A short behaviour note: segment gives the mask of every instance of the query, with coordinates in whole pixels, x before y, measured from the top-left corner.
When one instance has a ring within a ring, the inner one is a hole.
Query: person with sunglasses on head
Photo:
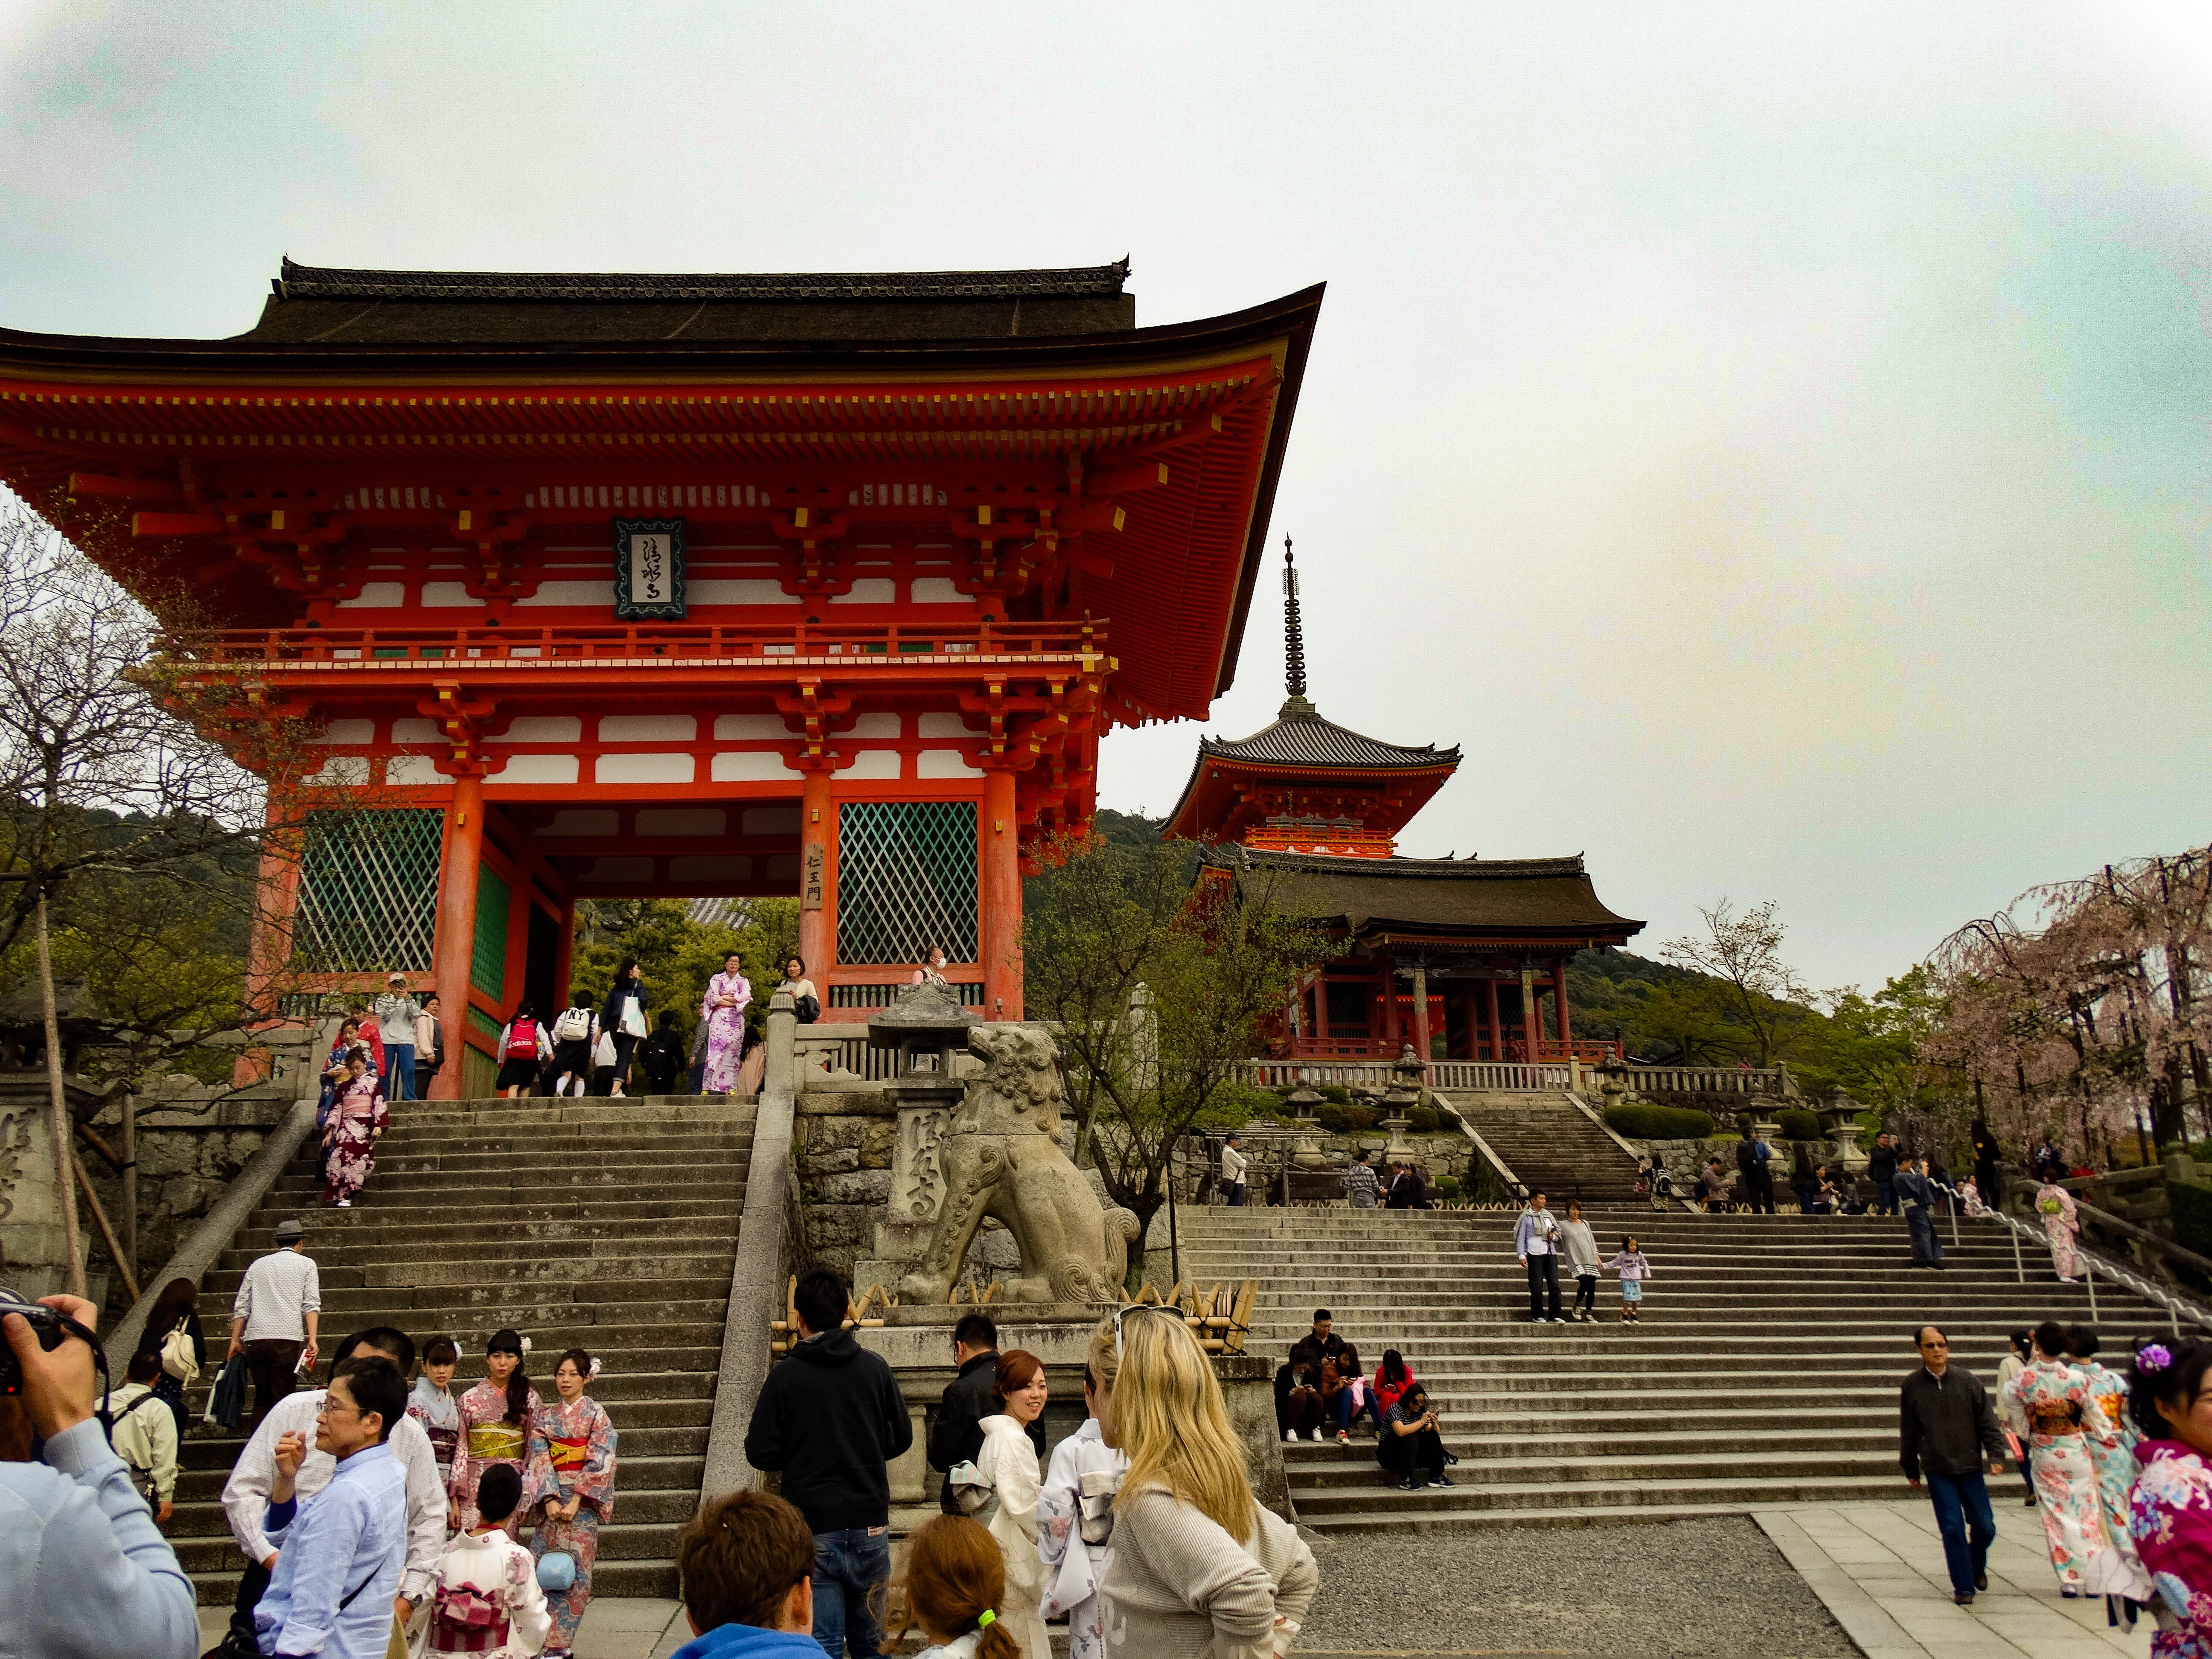
[[[1114,1534],[1099,1588],[1102,1620],[1117,1650],[1155,1659],[1197,1659],[1209,1654],[1279,1652],[1294,1640],[1320,1584],[1313,1553],[1289,1525],[1256,1503],[1249,1486],[1242,1443],[1231,1425],[1212,1366],[1176,1310],[1132,1304],[1098,1324],[1088,1355],[1092,1375],[1102,1380],[1099,1416],[1103,1440],[1128,1455],[1129,1467],[1113,1504]]]
[[[92,1334],[98,1310],[84,1299],[53,1295],[39,1305],[76,1326],[49,1352],[27,1319],[11,1311],[0,1324],[21,1377],[19,1394],[0,1397],[0,1653],[48,1659],[190,1659],[200,1648],[193,1589],[132,1483],[129,1468],[110,1448],[94,1412],[100,1364]]]

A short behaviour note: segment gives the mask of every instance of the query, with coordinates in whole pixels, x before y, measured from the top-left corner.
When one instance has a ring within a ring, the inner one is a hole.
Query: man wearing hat
[[[386,1103],[396,1103],[416,1098],[414,1064],[416,1053],[415,1031],[421,1008],[407,988],[405,975],[395,971],[388,975],[386,992],[375,1000],[374,1011],[383,1041],[383,1077]]]
[[[276,1402],[292,1391],[299,1368],[315,1364],[319,1307],[319,1270],[316,1262],[304,1253],[305,1227],[298,1219],[287,1219],[274,1230],[278,1249],[251,1263],[236,1293],[227,1358],[243,1352],[254,1389],[253,1409],[246,1431],[250,1437]]]

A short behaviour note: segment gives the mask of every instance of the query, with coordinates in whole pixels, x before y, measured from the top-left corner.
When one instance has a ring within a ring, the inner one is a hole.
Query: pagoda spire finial
[[[1286,689],[1289,696],[1283,712],[1314,712],[1305,696],[1307,686],[1299,595],[1291,538],[1285,536],[1285,563],[1283,580],[1285,609]]]

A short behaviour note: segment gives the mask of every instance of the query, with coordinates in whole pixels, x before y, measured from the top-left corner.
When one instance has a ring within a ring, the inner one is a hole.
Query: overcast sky
[[[456,269],[737,270],[919,269],[1095,264],[1130,253],[1140,323],[1196,319],[1329,283],[1272,528],[1297,539],[1314,696],[1324,714],[1379,738],[1462,744],[1466,764],[1411,829],[1402,851],[1504,857],[1585,852],[1606,902],[1649,922],[1644,949],[1694,926],[1701,902],[1779,900],[1798,966],[1814,984],[1878,983],[2026,885],[2211,837],[2211,358],[2212,16],[2203,6],[1450,7],[567,5],[91,6],[0,0],[0,325],[91,334],[225,335],[250,326],[279,261]],[[1115,732],[1104,746],[1103,801],[1163,813],[1181,791],[1200,726]],[[1240,736],[1268,722],[1282,696],[1278,561],[1270,558],[1236,685],[1202,729]]]

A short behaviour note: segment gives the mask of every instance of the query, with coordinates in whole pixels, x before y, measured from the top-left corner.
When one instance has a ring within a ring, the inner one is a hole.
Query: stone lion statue
[[[971,1030],[968,1048],[986,1064],[981,1074],[969,1079],[963,1098],[937,1150],[946,1191],[924,1255],[898,1286],[902,1303],[945,1304],[982,1219],[995,1217],[1011,1231],[1020,1252],[1021,1276],[1005,1284],[1010,1302],[1118,1303],[1130,1248],[1138,1235],[1137,1217],[1126,1208],[1104,1206],[1060,1146],[1062,1092],[1052,1039],[1035,1026],[983,1024]]]

